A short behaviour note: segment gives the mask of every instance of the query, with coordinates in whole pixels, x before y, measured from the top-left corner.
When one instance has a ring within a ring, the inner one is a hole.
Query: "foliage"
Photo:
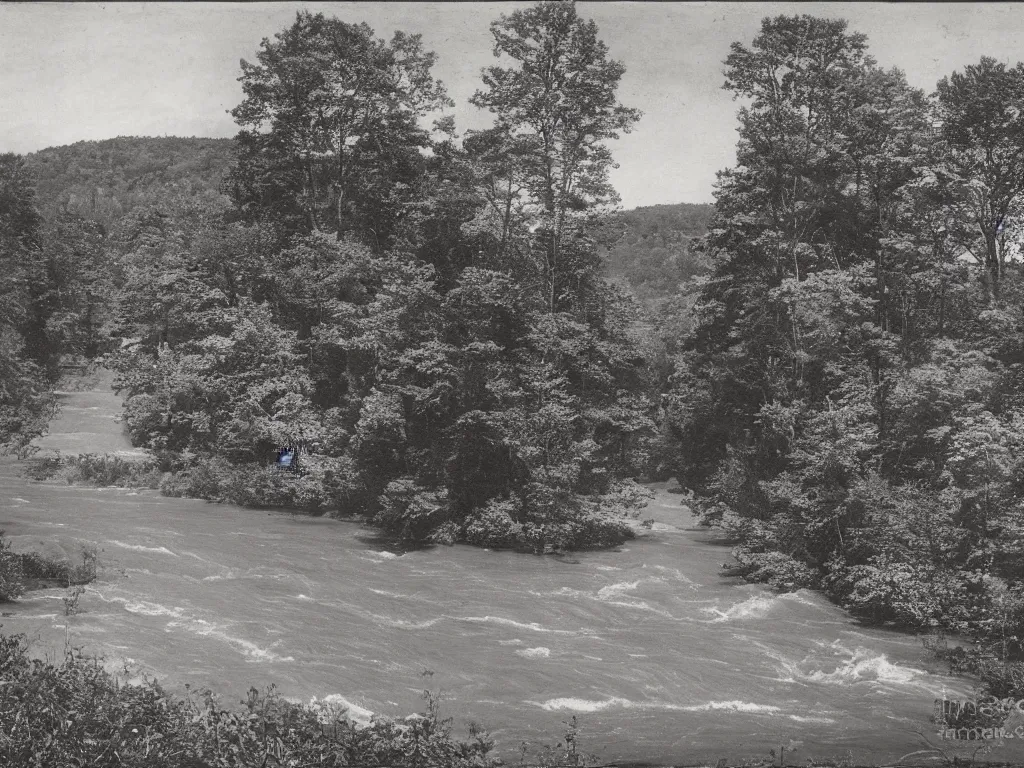
[[[89,544],[84,544],[76,548],[81,562],[76,562],[70,558],[70,553],[61,553],[59,559],[48,552],[27,551],[20,554],[22,575],[27,579],[40,581],[44,583],[57,582],[66,587],[91,583],[97,578],[98,556],[96,546]],[[62,552],[58,547],[57,552]]]
[[[0,531],[0,602],[11,601],[15,600],[23,594],[25,588],[24,583],[24,576],[21,557],[10,550],[10,544],[3,536],[3,531]]]
[[[422,49],[420,36],[397,32],[389,42],[375,37],[368,24],[351,24],[302,10],[291,27],[262,42],[255,64],[243,61],[241,81],[245,99],[232,112],[241,129],[238,136],[239,160],[231,174],[232,195],[244,212],[253,217],[270,216],[291,231],[333,230],[338,233],[354,228],[377,245],[388,243],[388,223],[403,203],[403,192],[422,161],[418,149],[429,145],[428,137],[416,119],[452,103],[430,70],[437,56]]]
[[[264,693],[252,688],[241,709],[224,709],[211,692],[190,692],[183,699],[168,693],[152,680],[140,685],[123,684],[97,661],[69,648],[62,662],[52,664],[30,657],[24,636],[0,636],[0,667],[5,685],[0,687],[0,758],[6,766],[70,765],[171,767],[194,766],[231,768],[264,765],[391,765],[397,768],[482,768],[499,764],[490,754],[493,742],[477,730],[466,741],[453,738],[450,719],[441,718],[436,698],[428,695],[425,712],[399,721],[376,717],[368,727],[358,728],[346,718],[344,710],[323,705],[305,706],[285,702],[272,688]]]
[[[64,215],[96,222],[105,230],[110,230],[119,219],[137,207],[159,207],[172,209],[188,201],[214,204],[221,197],[220,186],[234,156],[234,142],[230,139],[159,137],[118,137],[101,141],[82,141],[69,145],[44,149],[25,157],[26,168],[35,179],[41,213],[50,222]]]
[[[594,236],[605,253],[607,270],[610,277],[624,282],[653,311],[657,305],[656,301],[675,294],[686,282],[706,272],[707,268],[705,258],[691,249],[691,242],[705,234],[714,209],[711,204],[658,205],[611,213],[596,222]]]
[[[44,429],[53,401],[47,385],[55,376],[56,348],[47,327],[52,311],[48,299],[53,283],[41,251],[41,232],[42,220],[37,208],[32,180],[21,157],[11,154],[0,154],[0,451],[21,449]]]
[[[116,288],[113,271],[109,267],[103,226],[72,214],[56,214],[48,220],[42,230],[42,253],[50,278],[50,288],[44,299],[51,309],[46,325],[47,335],[60,355],[92,359],[111,348],[110,312]]]
[[[642,114],[617,102],[615,92],[625,69],[621,63],[607,58],[607,46],[598,38],[596,23],[579,19],[574,3],[544,2],[502,17],[491,25],[495,56],[510,58],[512,66],[492,66],[483,70],[484,89],[476,92],[470,102],[495,114],[495,127],[477,143],[496,148],[476,155],[498,177],[506,178],[502,245],[506,247],[512,242],[507,235],[513,217],[534,222],[536,246],[527,250],[541,284],[548,312],[564,309],[568,284],[579,281],[579,266],[567,241],[578,231],[580,215],[595,207],[618,200],[607,179],[613,160],[606,142],[630,131]]]
[[[54,479],[71,485],[78,482],[106,487],[145,488],[157,488],[162,474],[154,461],[148,459],[126,458],[113,454],[82,454],[49,456],[30,460],[24,470],[26,475],[37,481]]]
[[[335,508],[339,498],[343,498],[347,489],[344,485],[348,480],[344,472],[338,472],[336,477],[313,471],[294,474],[263,464],[233,464],[221,459],[209,459],[181,469],[164,477],[159,486],[162,493],[167,496],[201,498],[213,501],[226,502],[256,508],[282,508],[299,509],[316,514],[321,514],[328,509]]]
[[[959,241],[984,267],[980,275],[990,298],[999,299],[1003,275],[1016,253],[1012,233],[1020,216],[1024,184],[1024,163],[1022,159],[1024,119],[1024,67],[1020,64],[1012,68],[983,56],[977,65],[970,65],[939,82],[937,88],[936,110],[941,123],[941,135],[945,142],[944,162],[937,176],[943,186],[947,188],[961,220],[954,230]]]
[[[117,256],[118,301],[113,325],[127,343],[111,358],[126,396],[126,425],[134,442],[151,450],[172,474],[161,482],[162,491],[259,506],[364,514],[398,538],[441,543],[464,541],[542,551],[612,545],[634,535],[621,517],[646,503],[634,480],[646,470],[655,437],[648,362],[640,350],[637,308],[626,295],[603,279],[597,242],[588,233],[586,211],[610,200],[608,139],[631,127],[638,114],[614,101],[622,70],[571,5],[553,4],[515,13],[494,24],[496,46],[511,50],[515,38],[574,41],[571,56],[549,47],[484,74],[488,89],[476,97],[495,111],[498,126],[457,146],[449,123],[432,136],[416,120],[448,102],[417,37],[397,33],[389,43],[376,38],[368,27],[304,13],[242,69],[245,99],[235,111],[242,147],[231,176],[234,211],[201,206],[168,214],[154,208],[138,208],[119,222],[109,238]],[[541,58],[553,73],[543,100],[524,112],[504,92],[527,87]],[[281,472],[268,461],[280,445],[301,446],[297,472]],[[526,151],[548,129],[555,132],[541,164]],[[519,198],[499,183],[512,168],[527,187]],[[542,180],[545,163],[560,163],[559,179]]]
[[[984,651],[973,663],[992,689],[1021,695],[1015,671],[1023,659],[1020,549],[1024,520],[1021,490],[1020,316],[1016,307],[1024,284],[1015,252],[1018,196],[1020,70],[986,60],[942,81],[932,98],[910,88],[898,71],[880,71],[868,54],[865,36],[848,32],[843,21],[781,16],[767,19],[750,47],[736,42],[726,62],[726,88],[742,99],[737,166],[719,174],[714,221],[696,248],[710,264],[710,273],[694,282],[694,328],[682,338],[667,404],[666,438],[682,480],[701,494],[706,520],[725,526],[737,542],[741,574],[785,589],[819,582],[834,599],[867,620],[972,633]]]
[[[81,563],[74,563],[58,548],[62,559],[55,559],[37,551],[13,551],[11,543],[0,530],[0,602],[17,600],[29,589],[38,588],[40,582],[47,583],[56,581],[68,587],[85,584],[95,580],[97,573],[97,551],[94,545],[82,545],[78,551],[81,556]]]
[[[80,610],[80,599],[85,590],[83,586],[79,585],[69,589],[66,594],[61,598],[64,605],[64,612],[65,616],[70,616],[77,615]]]

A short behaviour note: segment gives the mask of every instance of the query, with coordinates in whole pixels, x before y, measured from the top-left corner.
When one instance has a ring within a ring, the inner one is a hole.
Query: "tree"
[[[231,175],[232,195],[253,218],[270,214],[292,231],[335,230],[340,238],[343,232],[354,227],[378,246],[386,242],[390,217],[396,216],[391,196],[414,175],[421,160],[420,151],[429,145],[429,135],[418,122],[431,112],[451,103],[442,84],[429,73],[437,56],[423,50],[420,36],[396,32],[390,42],[375,37],[367,24],[350,24],[319,14],[299,12],[293,25],[271,40],[263,39],[256,63],[242,62],[241,84],[246,98],[231,112],[241,129],[238,135],[239,159]]]
[[[609,59],[607,46],[598,38],[596,23],[579,19],[573,2],[547,2],[503,16],[491,24],[495,56],[511,58],[512,67],[492,66],[483,71],[484,90],[477,91],[470,102],[495,113],[502,176],[507,180],[505,207],[507,220],[513,206],[525,205],[539,231],[542,259],[541,270],[548,311],[555,312],[565,304],[563,294],[569,291],[573,277],[567,274],[564,246],[573,219],[600,204],[613,202],[618,199],[607,178],[614,161],[605,142],[631,130],[642,114],[617,102],[615,93],[625,69],[622,63]]]
[[[52,278],[52,286],[48,299],[54,307],[47,324],[47,331],[62,354],[75,354],[95,358],[105,344],[109,329],[105,326],[113,309],[115,269],[108,257],[105,234],[102,225],[69,213],[55,214],[44,226],[42,257]]]
[[[611,160],[603,141],[631,125],[637,115],[615,104],[614,90],[623,71],[570,5],[513,14],[531,20],[556,70],[538,124],[502,123],[457,145],[451,120],[435,125],[447,137],[433,142],[418,120],[447,101],[417,38],[398,35],[387,44],[366,27],[306,14],[259,51],[257,64],[243,64],[245,99],[233,113],[243,129],[232,185],[244,222],[215,210],[138,210],[123,220],[112,237],[124,266],[122,331],[140,342],[118,354],[130,433],[179,473],[168,490],[248,503],[358,510],[402,538],[534,549],[594,547],[616,543],[633,535],[621,514],[642,505],[644,493],[631,481],[644,471],[653,436],[646,360],[638,350],[635,306],[602,278],[597,244],[584,232],[582,213],[614,197],[606,179]],[[267,459],[274,444],[304,443],[303,458],[296,473],[275,473]]]
[[[42,220],[36,207],[34,187],[21,157],[13,154],[0,154],[0,448],[21,448],[44,428],[47,409],[52,399],[47,390],[47,374],[52,373],[55,360],[46,334],[47,308],[42,299],[50,287],[49,276],[43,266],[40,253]]]
[[[1019,217],[1024,189],[1024,64],[1009,68],[989,57],[982,57],[980,62],[941,80],[937,87],[937,110],[946,147],[946,179],[951,195],[966,205],[966,218],[970,223],[973,237],[962,242],[983,266],[982,276],[987,293],[992,300],[999,301],[1002,276],[1010,257],[1009,234],[1020,229],[1015,221]]]
[[[701,284],[689,354],[679,379],[684,402],[693,394],[713,410],[692,411],[683,401],[671,427],[698,479],[725,457],[726,445],[749,447],[751,460],[762,465],[753,472],[777,472],[787,448],[758,442],[762,408],[818,407],[851,372],[868,364],[875,387],[878,429],[885,431],[884,395],[890,342],[888,283],[895,269],[881,243],[896,225],[903,204],[898,193],[913,176],[914,139],[927,123],[923,94],[908,87],[900,72],[880,71],[867,53],[864,35],[848,33],[845,21],[782,16],[765,20],[751,48],[736,42],[726,60],[726,87],[745,102],[739,113],[740,125],[736,167],[720,173],[716,195],[717,219],[699,246],[712,263],[712,272]],[[715,397],[707,403],[706,391],[712,381]]]
[[[988,60],[944,80],[932,101],[908,86],[899,71],[880,71],[867,54],[866,40],[837,20],[785,16],[765,20],[752,45],[735,44],[726,62],[726,86],[742,99],[736,166],[719,174],[715,218],[699,246],[712,270],[697,282],[693,330],[683,340],[668,404],[668,435],[682,480],[697,490],[705,521],[721,523],[737,539],[738,574],[786,589],[819,584],[853,612],[877,621],[973,632],[982,648],[957,657],[999,695],[1024,691],[1020,547],[1024,516],[1020,430],[1024,420],[1024,313],[1019,308],[1024,292],[1012,242],[1024,169],[1020,139],[1020,65],[1012,69]]]

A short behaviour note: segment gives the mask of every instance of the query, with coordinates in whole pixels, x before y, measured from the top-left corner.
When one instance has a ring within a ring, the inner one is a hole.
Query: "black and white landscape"
[[[1012,4],[364,3],[325,4],[0,4],[0,14],[0,766],[487,768],[498,766],[1024,766],[1024,65],[1016,61],[1023,24]]]

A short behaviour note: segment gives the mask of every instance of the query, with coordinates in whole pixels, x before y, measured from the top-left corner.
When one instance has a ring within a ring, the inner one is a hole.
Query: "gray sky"
[[[116,3],[110,4],[0,3],[0,151],[30,152],[49,146],[124,135],[232,137],[236,129],[227,111],[241,100],[238,60],[252,57],[261,40],[290,25],[298,9],[323,11],[347,21],[366,21],[383,37],[397,29],[423,35],[426,47],[440,54],[435,73],[448,85],[459,130],[487,126],[489,117],[466,102],[478,85],[480,68],[493,62],[488,25],[497,16],[530,3],[353,3]],[[636,130],[612,146],[620,167],[612,175],[625,207],[662,203],[711,201],[715,172],[734,162],[736,105],[722,88],[722,62],[732,41],[751,41],[765,15],[804,13],[849,19],[851,29],[867,33],[872,54],[883,66],[899,66],[913,85],[932,91],[937,80],[986,54],[1012,64],[1024,57],[1024,8],[1016,4],[756,3],[709,3],[579,2],[580,14],[595,19],[612,53],[628,67],[620,89],[621,101],[646,113]]]

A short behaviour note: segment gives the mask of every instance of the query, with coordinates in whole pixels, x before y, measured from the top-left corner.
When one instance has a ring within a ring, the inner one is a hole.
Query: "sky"
[[[291,25],[297,10],[321,11],[349,22],[367,21],[379,36],[388,37],[396,30],[422,34],[425,46],[439,55],[434,74],[444,81],[457,106],[451,110],[460,130],[487,127],[491,116],[467,103],[479,84],[480,69],[494,62],[488,24],[502,14],[531,3],[342,2],[338,3],[0,3],[0,152],[29,153],[46,147],[122,135],[229,137],[237,131],[228,111],[241,100],[239,59],[252,60],[261,40]],[[625,208],[663,203],[711,201],[716,172],[735,163],[736,103],[722,87],[722,63],[733,41],[751,42],[766,15],[805,13],[849,20],[851,30],[867,33],[872,54],[883,67],[900,67],[911,84],[931,92],[939,79],[987,55],[1012,64],[1024,57],[1024,13],[1016,3],[875,3],[577,2],[581,17],[594,19],[613,57],[627,66],[619,91],[621,102],[645,113],[635,130],[611,145],[619,166],[611,175]]]

